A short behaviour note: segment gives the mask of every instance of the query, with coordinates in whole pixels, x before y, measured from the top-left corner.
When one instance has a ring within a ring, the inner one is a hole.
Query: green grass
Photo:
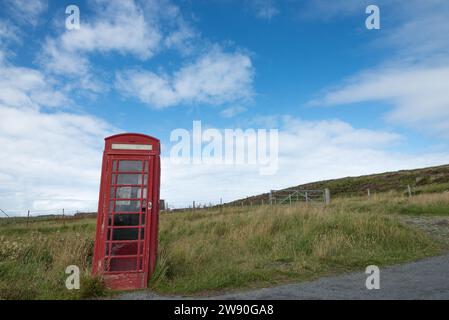
[[[95,223],[93,219],[67,221],[64,225],[61,221],[44,220],[40,222],[36,220],[27,226],[25,220],[19,219],[13,225],[2,218],[0,228],[0,299],[77,299],[89,296],[95,296],[95,292],[90,293],[85,290],[66,290],[65,285],[66,276],[65,270],[68,265],[77,265],[82,273],[82,282],[87,283],[91,282],[89,274],[93,251]]]
[[[391,193],[376,196],[369,200],[365,197],[352,198],[348,199],[338,199],[332,203],[332,206],[342,206],[356,212],[373,213],[377,213],[381,212],[392,215],[399,214],[405,215],[434,216],[449,216],[449,193],[429,194],[420,194],[410,198],[399,193],[389,192]]]
[[[436,183],[438,184],[433,183],[435,184],[430,184],[422,186],[417,187],[413,190],[415,194],[436,193],[444,192],[449,190],[449,183]]]
[[[204,294],[209,292],[265,286],[294,281],[310,280],[325,275],[364,269],[369,263],[381,266],[414,260],[442,252],[443,247],[441,243],[418,230],[413,229],[398,222],[400,215],[449,215],[449,194],[420,195],[409,199],[397,192],[374,196],[369,200],[364,197],[334,200],[328,207],[309,205],[214,209],[162,214],[160,220],[158,268],[150,281],[151,289],[164,294]],[[95,219],[52,220],[47,219],[33,219],[27,226],[25,219],[0,219],[0,299],[79,299],[101,296],[106,294],[100,280],[90,277],[95,229]],[[82,272],[82,289],[69,291],[65,287],[65,268],[72,264],[79,266]]]

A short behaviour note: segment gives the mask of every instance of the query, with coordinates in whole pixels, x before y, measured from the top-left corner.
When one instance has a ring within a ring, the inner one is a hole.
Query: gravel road
[[[387,267],[380,269],[380,290],[367,290],[365,286],[367,276],[363,271],[350,273],[338,276],[321,278],[315,281],[284,285],[242,292],[238,292],[201,298],[212,299],[329,299],[449,299],[449,254],[433,257],[415,262]],[[141,291],[123,294],[117,299],[136,299],[140,300],[163,299],[183,299],[187,297],[179,296],[162,296],[146,291]]]

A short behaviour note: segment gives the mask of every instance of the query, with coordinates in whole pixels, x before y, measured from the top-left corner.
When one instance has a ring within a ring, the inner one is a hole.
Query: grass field
[[[438,240],[419,230],[400,223],[400,216],[449,216],[449,193],[418,195],[410,199],[404,197],[399,193],[386,193],[374,196],[369,200],[362,198],[335,199],[330,206],[299,204],[295,206],[270,206],[200,210],[193,212],[166,213],[161,215],[159,241],[160,241],[158,266],[149,286],[158,293],[173,294],[204,294],[210,292],[263,286],[312,279],[325,275],[364,269],[368,264],[385,265],[413,260],[440,253],[447,248]],[[95,219],[34,219],[27,225],[25,219],[0,219],[0,299],[79,299],[111,294],[103,290],[99,279],[92,279],[89,275],[93,251]],[[73,264],[79,266],[83,273],[81,290],[67,290],[64,285],[66,277],[65,268]]]

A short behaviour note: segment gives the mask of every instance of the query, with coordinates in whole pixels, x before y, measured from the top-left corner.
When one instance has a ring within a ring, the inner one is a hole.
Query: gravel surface
[[[449,254],[434,257],[415,262],[387,267],[380,269],[380,290],[366,290],[365,282],[368,275],[363,271],[350,273],[338,276],[321,278],[315,281],[284,285],[242,292],[238,292],[201,298],[210,299],[327,299],[449,299]],[[147,300],[158,299],[192,299],[192,297],[172,296],[162,296],[146,291],[141,291],[123,294],[117,299],[143,299]]]

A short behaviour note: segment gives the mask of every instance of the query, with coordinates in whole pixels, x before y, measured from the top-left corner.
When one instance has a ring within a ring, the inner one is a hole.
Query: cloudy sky
[[[39,213],[64,208],[70,210],[96,210],[102,150],[105,136],[123,132],[138,132],[158,137],[162,143],[162,197],[173,205],[181,206],[194,200],[198,203],[224,201],[311,181],[449,163],[449,5],[447,0],[372,1],[356,0],[303,1],[250,0],[176,1],[162,0],[134,1],[94,0],[81,1],[1,0],[0,17],[0,208],[14,214],[23,214],[27,208]],[[174,165],[168,158],[171,146],[170,133],[177,128],[192,130],[192,121],[201,121],[204,128],[279,129],[279,169],[275,175],[261,175],[258,167],[253,165]],[[378,4],[381,15],[381,30],[367,30],[365,26],[367,4]],[[80,10],[80,30],[68,30],[65,26],[67,5],[77,5]]]

